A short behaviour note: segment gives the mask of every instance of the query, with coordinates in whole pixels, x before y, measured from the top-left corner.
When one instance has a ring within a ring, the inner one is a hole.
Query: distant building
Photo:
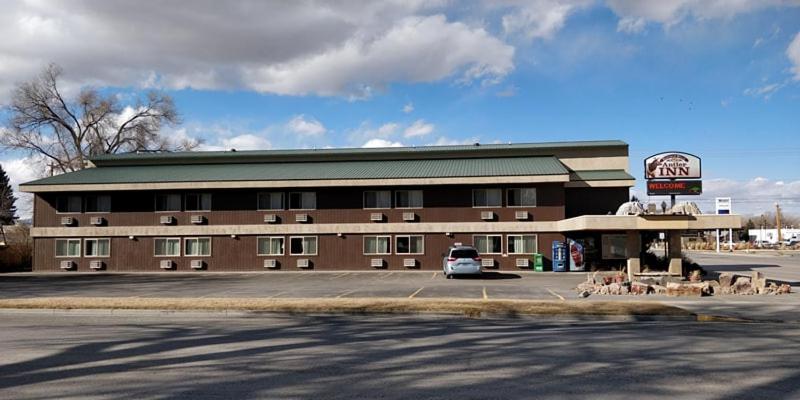
[[[761,229],[748,229],[749,241],[760,243],[777,244],[779,240],[777,230],[776,228],[765,228]],[[781,241],[785,241],[791,239],[796,239],[800,238],[800,229],[786,228],[781,228]]]

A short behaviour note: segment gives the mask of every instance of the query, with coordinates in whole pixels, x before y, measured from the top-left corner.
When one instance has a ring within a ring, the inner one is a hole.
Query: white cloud
[[[412,102],[408,102],[410,103],[405,104],[403,108],[402,107],[402,112],[407,114],[413,112],[414,110],[414,106]]]
[[[421,119],[416,121],[411,125],[406,128],[403,135],[407,138],[425,136],[431,133],[434,129],[434,125],[426,122]]]
[[[395,142],[385,139],[375,138],[367,141],[362,147],[367,148],[393,147],[404,147],[404,144],[400,142]]]
[[[435,142],[427,144],[429,145],[438,146],[465,145],[472,145],[479,142],[479,138],[475,137],[468,138],[462,139],[456,139],[448,138],[443,136],[438,138]]]
[[[759,214],[768,211],[774,211],[776,202],[780,204],[783,211],[792,214],[800,214],[800,180],[792,181],[775,181],[761,176],[750,180],[741,181],[730,179],[704,179],[703,184],[703,195],[697,197],[698,203],[704,212],[714,213],[714,197],[731,197],[734,213],[746,215]]]
[[[761,0],[757,1],[741,0],[664,0],[652,1],[630,0],[606,0],[607,5],[620,18],[617,29],[621,32],[632,33],[638,33],[643,30],[647,22],[657,22],[668,28],[690,17],[699,20],[725,18],[731,18],[738,15],[766,8],[784,6],[800,6],[800,1],[794,0]]]
[[[800,32],[798,32],[788,47],[786,51],[786,55],[790,60],[793,66],[792,68],[792,72],[794,75],[794,80],[800,80]]]
[[[767,100],[775,93],[785,86],[785,83],[772,83],[760,87],[752,88],[748,88],[744,90],[743,94],[750,96],[757,97],[762,97]]]
[[[327,132],[327,130],[322,123],[312,117],[308,117],[304,115],[297,115],[290,120],[286,125],[287,129],[292,132],[304,136],[320,136]]]
[[[519,33],[530,39],[549,39],[562,29],[569,15],[582,8],[590,5],[592,1],[584,0],[530,0],[532,1],[509,2],[505,4],[515,6],[509,13],[502,16],[502,25],[506,34],[514,34]]]

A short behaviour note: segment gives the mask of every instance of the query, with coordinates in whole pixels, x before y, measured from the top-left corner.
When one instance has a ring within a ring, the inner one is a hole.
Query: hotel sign
[[[645,161],[645,178],[649,180],[656,179],[697,179],[701,178],[701,162],[699,157],[687,153],[677,152],[665,152],[648,157]]]
[[[647,182],[647,193],[649,196],[658,195],[700,195],[702,192],[702,181],[698,180],[679,180],[661,181],[651,180]]]

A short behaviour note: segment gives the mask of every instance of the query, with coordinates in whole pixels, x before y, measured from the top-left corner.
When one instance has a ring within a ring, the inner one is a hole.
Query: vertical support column
[[[633,230],[627,232],[627,238],[626,243],[628,259],[627,262],[627,271],[629,280],[633,280],[637,274],[641,272],[640,254],[641,250],[641,236],[639,231]]]
[[[719,229],[717,229],[715,230],[716,248],[716,253],[719,253],[720,251],[720,233]]]
[[[732,252],[733,250],[733,243],[732,232],[732,228],[729,228],[729,251]]]
[[[682,275],[681,242],[680,231],[668,231],[669,243],[669,273],[673,275]]]

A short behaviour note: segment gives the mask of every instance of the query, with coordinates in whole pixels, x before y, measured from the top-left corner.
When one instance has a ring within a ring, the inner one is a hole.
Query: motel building
[[[87,169],[28,182],[20,189],[34,194],[33,242],[34,248],[33,271],[103,271],[118,272],[323,270],[441,270],[443,253],[454,243],[473,244],[481,254],[484,268],[504,271],[531,269],[539,253],[546,271],[553,266],[553,242],[579,241],[583,248],[580,267],[628,267],[632,273],[638,273],[642,231],[660,231],[672,238],[670,272],[680,273],[680,232],[741,227],[739,215],[614,215],[620,205],[627,201],[635,179],[629,170],[628,145],[620,141],[571,142],[415,147],[399,148],[137,153],[95,156]]]

